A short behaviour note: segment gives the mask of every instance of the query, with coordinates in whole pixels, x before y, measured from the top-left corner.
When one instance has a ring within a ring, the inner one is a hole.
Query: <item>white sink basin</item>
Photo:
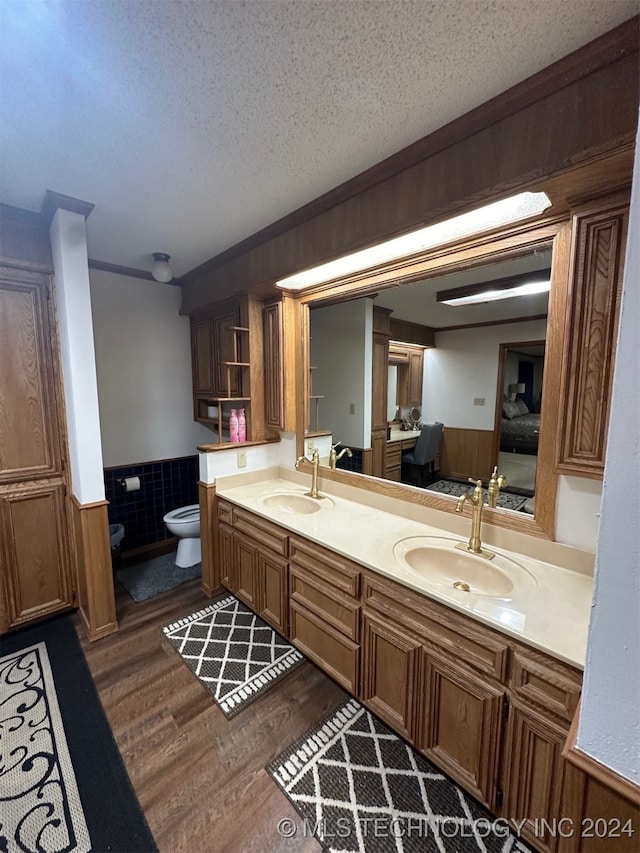
[[[258,499],[265,506],[283,513],[297,515],[306,515],[315,513],[323,509],[333,508],[334,503],[330,498],[324,497],[317,499],[311,497],[300,491],[283,491],[265,495]]]
[[[421,536],[400,540],[394,547],[394,556],[403,567],[432,586],[449,593],[455,590],[459,597],[471,593],[476,595],[497,598],[510,598],[515,590],[537,588],[537,582],[532,574],[515,560],[497,553],[491,560],[457,548],[458,539],[435,536]]]

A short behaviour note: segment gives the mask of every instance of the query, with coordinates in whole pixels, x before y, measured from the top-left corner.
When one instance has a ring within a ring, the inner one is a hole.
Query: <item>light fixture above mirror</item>
[[[292,275],[276,282],[277,286],[285,290],[300,291],[345,276],[359,272],[480,233],[531,218],[544,212],[552,205],[546,193],[523,192],[407,234]]]
[[[481,284],[446,290],[438,291],[436,295],[436,301],[449,306],[480,304],[519,297],[544,293],[548,293],[550,289],[550,270],[544,270],[536,274],[526,274],[492,281]]]

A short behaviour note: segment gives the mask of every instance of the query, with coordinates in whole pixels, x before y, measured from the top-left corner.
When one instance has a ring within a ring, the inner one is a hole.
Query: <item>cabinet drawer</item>
[[[295,566],[290,569],[290,595],[292,599],[321,617],[332,626],[355,642],[359,640],[359,604],[349,597],[326,584],[319,578],[302,568]]]
[[[233,505],[233,527],[249,536],[257,543],[269,549],[280,556],[287,556],[288,548],[288,535],[285,530],[255,514]]]
[[[387,442],[386,455],[386,461],[387,467],[392,467],[401,464],[402,446],[402,442]]]
[[[353,597],[359,597],[360,581],[361,573],[359,567],[339,555],[311,542],[292,536],[289,542],[291,563],[306,570],[328,584]]]
[[[224,523],[231,526],[232,522],[232,506],[229,504],[220,500],[218,502],[218,520],[222,523]]]
[[[392,617],[399,623],[419,634],[427,645],[446,651],[467,664],[502,681],[506,676],[508,653],[508,643],[482,627],[477,627],[467,618],[459,617],[446,607],[437,604],[393,582],[367,576],[363,580],[363,603],[374,610]]]
[[[515,694],[525,700],[536,704],[556,714],[564,720],[571,721],[578,705],[582,683],[582,674],[573,668],[534,652],[515,650],[512,659],[510,684]]]
[[[294,601],[290,602],[290,639],[307,657],[323,669],[343,687],[355,695],[358,693],[359,665],[359,646],[316,615]]]

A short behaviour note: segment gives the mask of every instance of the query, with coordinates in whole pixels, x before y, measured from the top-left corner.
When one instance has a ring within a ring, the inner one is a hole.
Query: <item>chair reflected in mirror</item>
[[[413,450],[402,452],[402,481],[423,487],[435,480],[435,463],[438,453],[443,430],[443,423],[437,422],[424,424]]]

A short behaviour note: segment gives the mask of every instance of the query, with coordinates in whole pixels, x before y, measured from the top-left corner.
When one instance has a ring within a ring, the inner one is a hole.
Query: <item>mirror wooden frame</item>
[[[564,214],[484,234],[477,238],[416,255],[363,274],[336,280],[300,294],[288,294],[297,305],[299,327],[302,333],[299,346],[295,348],[300,369],[295,372],[303,377],[303,406],[297,406],[297,452],[302,454],[304,447],[304,408],[308,395],[309,355],[308,335],[310,306],[326,305],[375,293],[386,286],[394,286],[477,266],[511,259],[552,244],[551,284],[547,325],[547,343],[542,398],[542,406],[535,513],[533,517],[489,508],[486,512],[486,523],[549,539],[554,539],[558,475],[555,467],[559,422],[561,371],[564,341],[565,319],[569,287],[571,228],[569,217]],[[417,488],[369,476],[338,470],[323,469],[321,477],[374,491],[385,496],[448,512],[455,512],[455,502]]]

